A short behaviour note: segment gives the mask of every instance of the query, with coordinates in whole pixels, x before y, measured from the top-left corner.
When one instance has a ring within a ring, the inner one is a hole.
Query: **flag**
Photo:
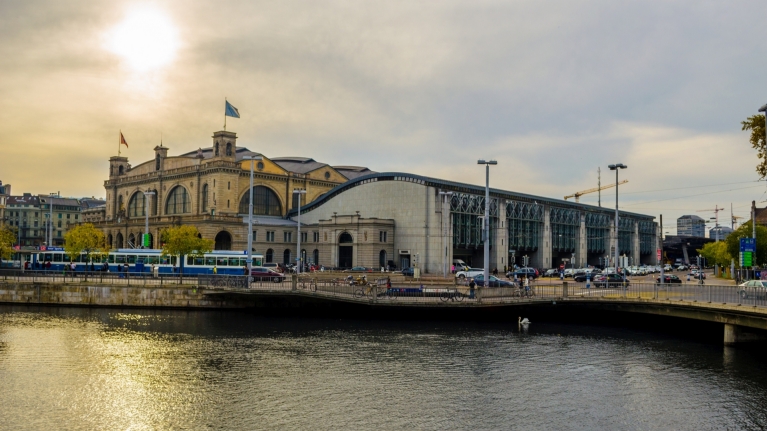
[[[240,118],[239,112],[238,112],[237,108],[236,108],[227,101],[226,100],[225,111],[225,116],[233,117],[236,118]]]
[[[128,145],[122,133],[120,131],[120,144],[124,144],[128,149]]]

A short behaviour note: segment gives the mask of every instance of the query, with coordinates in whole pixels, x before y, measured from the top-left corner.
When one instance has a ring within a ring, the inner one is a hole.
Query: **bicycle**
[[[451,290],[449,289],[441,293],[440,296],[441,301],[446,302],[449,300],[461,302],[464,298],[464,295],[460,292],[456,290]]]
[[[373,292],[376,287],[377,289],[377,285],[369,284],[367,285],[361,285],[363,286],[367,286],[364,288],[360,288],[355,290],[354,295],[355,298],[359,299],[368,296],[373,296]]]
[[[317,286],[316,279],[312,278],[302,278],[304,279],[299,279],[298,282],[299,287],[305,290],[308,290],[312,292],[316,292],[317,290]]]

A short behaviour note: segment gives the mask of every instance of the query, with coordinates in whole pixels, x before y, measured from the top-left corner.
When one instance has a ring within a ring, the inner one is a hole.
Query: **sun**
[[[106,48],[119,56],[134,70],[144,72],[159,68],[172,62],[178,48],[178,40],[176,28],[166,14],[158,10],[149,8],[131,11],[124,20],[112,29],[107,35]]]

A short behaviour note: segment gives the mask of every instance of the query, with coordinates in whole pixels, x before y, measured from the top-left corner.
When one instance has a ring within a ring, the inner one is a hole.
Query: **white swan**
[[[527,319],[529,318],[525,318],[523,319],[520,317],[522,316],[518,317],[518,324],[521,325],[527,326],[528,325],[532,322]]]

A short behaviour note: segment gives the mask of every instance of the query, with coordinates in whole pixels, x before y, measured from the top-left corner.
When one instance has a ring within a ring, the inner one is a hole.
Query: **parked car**
[[[412,277],[414,276],[414,269],[415,268],[409,267],[407,268],[406,268],[401,271],[403,276],[407,276]]]
[[[559,277],[559,270],[555,268],[553,269],[547,269],[543,276],[546,277]]]
[[[281,267],[280,264],[276,263],[264,263],[263,262],[262,267],[268,268],[274,271],[279,272],[283,272]]]
[[[539,275],[538,271],[536,269],[532,268],[519,268],[515,271],[514,272],[514,276],[515,274],[517,278],[529,278],[536,279]]]
[[[677,276],[676,275],[664,274],[664,283],[668,284],[677,283],[682,283],[682,280]],[[656,283],[660,285],[660,277],[659,275],[656,279]]]
[[[264,267],[252,267],[251,270],[252,281],[266,281],[281,282],[285,280],[285,275],[274,270],[270,268]]]
[[[691,278],[699,279],[701,278],[705,280],[706,278],[706,273],[700,270],[691,270],[690,273]]]
[[[514,283],[507,281],[499,279],[496,277],[491,275],[489,278],[489,287],[516,287]],[[481,274],[474,277],[475,284],[478,286],[484,286],[484,274]]]
[[[574,276],[573,278],[575,282],[583,282],[587,280],[588,277],[592,280],[590,281],[595,281],[596,277],[599,277],[599,274],[591,274],[584,272],[583,273],[579,273]]]
[[[624,280],[622,275],[611,273],[599,275],[595,278],[594,283],[597,284],[601,284],[611,286],[616,286],[624,284]],[[627,277],[625,281],[626,286],[631,282]]]
[[[345,272],[373,272],[373,269],[362,266],[356,266],[349,269],[342,271]]]
[[[476,276],[484,273],[484,269],[480,268],[467,268],[469,269],[463,271],[459,271],[456,273],[456,277],[460,279],[468,278],[472,278],[476,277]]]
[[[738,294],[741,298],[745,299],[751,297],[767,297],[767,281],[759,280],[751,280],[738,285]]]

